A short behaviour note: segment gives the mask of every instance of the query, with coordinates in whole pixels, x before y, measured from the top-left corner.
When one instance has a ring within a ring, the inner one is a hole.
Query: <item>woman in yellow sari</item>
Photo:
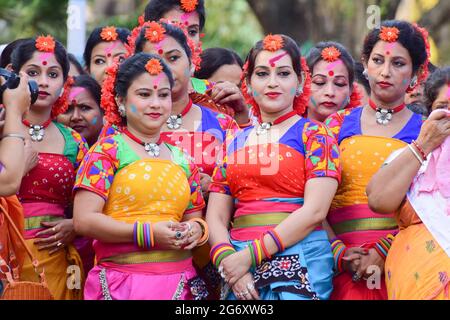
[[[396,212],[395,216],[401,228],[389,251],[386,261],[386,283],[389,300],[422,300],[427,299],[450,300],[450,168],[449,164],[450,154],[450,84],[450,68],[445,70],[438,70],[427,80],[425,92],[429,107],[433,112],[423,126],[416,145],[412,144],[407,147],[397,151],[388,159],[387,164],[375,174],[367,188],[369,204],[373,210],[381,213]]]
[[[180,149],[160,140],[160,131],[170,115],[172,105],[171,92],[174,82],[170,71],[165,63],[158,56],[140,53],[129,58],[120,65],[109,70],[109,75],[104,84],[102,101],[108,122],[124,127],[122,131],[99,140],[90,151],[80,167],[75,188],[74,220],[76,229],[80,234],[94,239],[94,248],[98,264],[89,273],[85,288],[85,299],[96,300],[106,299],[135,300],[201,299],[206,297],[205,284],[198,277],[192,262],[191,249],[208,241],[207,224],[200,218],[205,204],[202,196],[198,169]]]

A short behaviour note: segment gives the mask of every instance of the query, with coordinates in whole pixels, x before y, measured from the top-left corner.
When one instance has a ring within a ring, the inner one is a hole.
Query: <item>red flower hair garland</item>
[[[102,87],[101,106],[105,113],[105,118],[108,124],[115,125],[121,125],[122,119],[118,111],[118,107],[115,99],[116,95],[115,88],[115,84],[119,66],[116,62],[114,65],[106,69],[106,73],[107,75],[103,83]]]
[[[54,38],[52,36],[48,35],[49,36],[39,36],[36,40],[36,41],[35,45],[37,50],[41,52],[45,52],[54,53],[54,52],[56,45]]]
[[[73,78],[69,76],[66,81],[64,85],[63,90],[64,90],[62,94],[57,100],[53,106],[51,116],[52,118],[56,118],[57,116],[66,112],[69,106],[69,96],[71,88],[72,87],[74,83],[74,79]]]
[[[118,34],[116,28],[113,26],[109,26],[103,28],[100,34],[101,39],[108,42],[112,41],[116,41],[118,38]]]
[[[397,41],[400,33],[399,29],[395,27],[388,27],[383,26],[381,29],[379,36],[380,39],[386,42],[392,43]]]

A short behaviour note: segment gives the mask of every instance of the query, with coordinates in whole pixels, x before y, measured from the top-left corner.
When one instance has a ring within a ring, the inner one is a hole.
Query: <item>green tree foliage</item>
[[[14,0],[0,0],[0,18],[3,22],[3,26],[0,26],[0,43],[7,43],[19,38],[32,37],[41,34],[51,34],[63,43],[66,43],[67,33],[67,25],[66,27],[68,1],[56,0],[24,0],[20,1]]]

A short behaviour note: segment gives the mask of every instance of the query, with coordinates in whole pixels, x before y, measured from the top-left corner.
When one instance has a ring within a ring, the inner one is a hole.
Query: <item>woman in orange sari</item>
[[[24,147],[25,137],[21,132],[21,119],[23,114],[27,112],[31,103],[30,94],[28,87],[28,77],[22,72],[19,86],[15,89],[8,89],[3,91],[5,83],[2,76],[0,84],[3,88],[0,92],[0,99],[4,104],[0,108],[5,114],[5,118],[4,123],[0,129],[2,138],[0,145],[0,204],[7,212],[18,229],[23,231],[24,225],[23,211],[19,201],[15,195],[20,186],[21,178],[26,167],[25,164],[29,162],[30,156],[35,156],[33,153],[26,152]],[[19,240],[13,230],[6,217],[0,211],[0,261],[2,259],[0,277],[0,297],[3,290],[3,285],[2,280],[6,280],[4,272],[9,268],[12,272],[12,275],[15,280],[19,279],[20,273],[23,263],[25,250],[21,247]],[[16,161],[25,157],[26,161]],[[11,157],[12,153],[16,157]]]
[[[123,126],[122,131],[101,139],[92,147],[80,168],[75,186],[75,202],[74,211],[75,227],[80,234],[94,239],[94,248],[98,264],[89,272],[85,288],[85,299],[94,300],[110,299],[127,300],[147,299],[152,300],[183,299],[201,299],[206,296],[205,285],[198,277],[192,262],[191,249],[207,241],[208,235],[206,223],[200,218],[205,204],[202,196],[198,169],[181,150],[161,140],[159,131],[170,115],[172,105],[171,92],[174,82],[170,70],[158,56],[139,53],[124,61],[119,67],[115,67],[105,81],[102,103],[106,108],[107,122]]]
[[[413,90],[427,75],[426,67],[429,55],[427,37],[423,34],[423,29],[406,22],[394,21],[384,21],[379,29],[375,29],[366,37],[363,50],[363,59],[371,89],[369,105],[349,110],[344,110],[330,116],[325,122],[335,135],[340,147],[343,170],[341,184],[332,203],[327,220],[330,226],[329,233],[335,258],[335,270],[338,274],[334,277],[334,290],[331,298],[338,300],[354,299],[375,300],[387,298],[386,288],[383,281],[377,281],[372,286],[366,279],[375,269],[379,280],[384,270],[384,261],[395,233],[399,229],[393,214],[387,215],[378,214],[369,209],[365,189],[370,179],[385,161],[391,152],[404,146],[417,138],[422,124],[422,117],[409,111],[404,104],[404,96],[407,90]]]

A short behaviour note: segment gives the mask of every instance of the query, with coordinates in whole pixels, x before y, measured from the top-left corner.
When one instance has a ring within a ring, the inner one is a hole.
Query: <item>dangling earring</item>
[[[120,104],[118,108],[118,111],[121,117],[125,118],[126,116],[126,110],[124,105],[122,104]]]
[[[411,81],[409,87],[412,91],[417,85],[417,83],[418,79],[416,75],[411,79]]]
[[[368,80],[369,80],[368,71],[369,70],[365,69],[364,70],[362,73],[363,76]]]

